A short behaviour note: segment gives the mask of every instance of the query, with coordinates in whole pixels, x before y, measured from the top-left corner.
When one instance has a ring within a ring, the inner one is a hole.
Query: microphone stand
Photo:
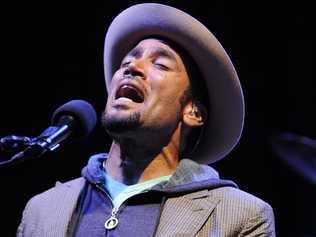
[[[45,152],[54,150],[59,146],[58,142],[56,145],[56,139],[59,143],[60,137],[59,139],[55,138],[65,130],[59,130],[59,133],[49,136],[50,132],[57,130],[57,127],[52,126],[45,130],[38,138],[33,138],[11,135],[7,136],[0,139],[0,146],[1,150],[10,152],[15,151],[19,151],[10,158],[10,159],[0,162],[0,168],[16,164],[28,159],[33,159],[42,156]]]
[[[1,161],[0,163],[0,167],[3,167],[15,164],[19,162],[20,161],[25,160],[28,156],[32,155],[30,153],[30,148],[34,142],[34,139],[27,137],[23,136],[9,135],[0,139],[0,150],[6,152],[14,152],[18,151],[17,153],[13,155],[10,159],[6,159],[5,161]]]

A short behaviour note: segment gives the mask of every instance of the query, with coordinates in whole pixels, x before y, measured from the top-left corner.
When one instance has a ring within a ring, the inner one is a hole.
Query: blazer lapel
[[[45,225],[47,233],[52,233],[48,236],[63,236],[63,237],[67,236],[68,229],[72,214],[76,206],[77,201],[81,191],[84,187],[85,181],[82,177],[69,182],[61,184],[62,183],[57,182],[54,190],[51,194],[49,205],[46,208],[46,212],[50,217]]]
[[[208,190],[204,190],[186,195],[180,197],[168,198],[164,206],[156,234],[156,237],[166,237],[170,236],[175,237],[184,237],[195,236],[202,227],[209,217],[219,201],[219,199],[210,196]]]

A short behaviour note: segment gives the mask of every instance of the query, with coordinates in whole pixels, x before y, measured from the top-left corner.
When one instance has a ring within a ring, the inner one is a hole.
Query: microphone
[[[86,136],[90,134],[96,125],[97,118],[96,113],[92,105],[87,102],[83,100],[73,100],[64,104],[55,110],[52,116],[51,121],[51,125],[41,133],[38,137],[34,138],[27,138],[28,143],[26,148],[15,155],[9,160],[4,162],[0,162],[0,166],[4,165],[29,158],[35,158],[40,156],[44,154],[45,152],[54,150],[60,146],[60,144],[66,140],[74,139]],[[9,137],[15,137],[14,135]]]
[[[52,126],[48,127],[40,136],[36,138],[35,143],[41,147],[45,150],[54,150],[61,145],[59,144],[67,139],[73,139],[89,135],[94,128],[96,124],[97,119],[96,113],[92,106],[88,102],[81,100],[72,100],[61,106],[54,112],[51,121]]]

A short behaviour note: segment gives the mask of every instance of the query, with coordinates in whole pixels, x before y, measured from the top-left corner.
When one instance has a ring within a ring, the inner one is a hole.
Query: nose
[[[145,79],[145,75],[144,71],[143,66],[140,65],[140,62],[136,62],[136,60],[135,60],[131,62],[130,63],[126,69],[125,69],[123,73],[125,77],[126,76],[139,77],[143,79],[144,77]]]

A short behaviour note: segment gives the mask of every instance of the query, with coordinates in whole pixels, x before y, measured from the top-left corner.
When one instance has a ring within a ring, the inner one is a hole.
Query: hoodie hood
[[[165,192],[169,194],[184,193],[196,191],[204,189],[213,189],[221,187],[232,187],[239,188],[233,181],[220,179],[218,172],[213,168],[209,166],[199,164],[192,160],[188,159],[182,159],[179,164],[175,173],[171,177],[168,182],[159,184],[152,188],[155,190]]]
[[[100,183],[104,183],[105,181],[103,165],[103,163],[106,159],[107,158],[107,154],[105,153],[99,153],[101,154],[96,154],[90,157],[87,165],[83,168],[82,172],[82,176],[88,181],[91,183],[95,184]]]
[[[211,167],[206,165],[202,165],[195,162],[189,159],[182,159],[179,164],[175,172],[168,181],[158,184],[150,189],[154,191],[164,192],[168,194],[184,193],[206,189],[213,189],[221,187],[232,187],[239,188],[233,181],[220,179],[217,171]],[[85,179],[91,183],[105,183],[103,163],[107,158],[109,154],[103,153],[91,156],[86,167],[84,167],[82,171],[82,175]]]

